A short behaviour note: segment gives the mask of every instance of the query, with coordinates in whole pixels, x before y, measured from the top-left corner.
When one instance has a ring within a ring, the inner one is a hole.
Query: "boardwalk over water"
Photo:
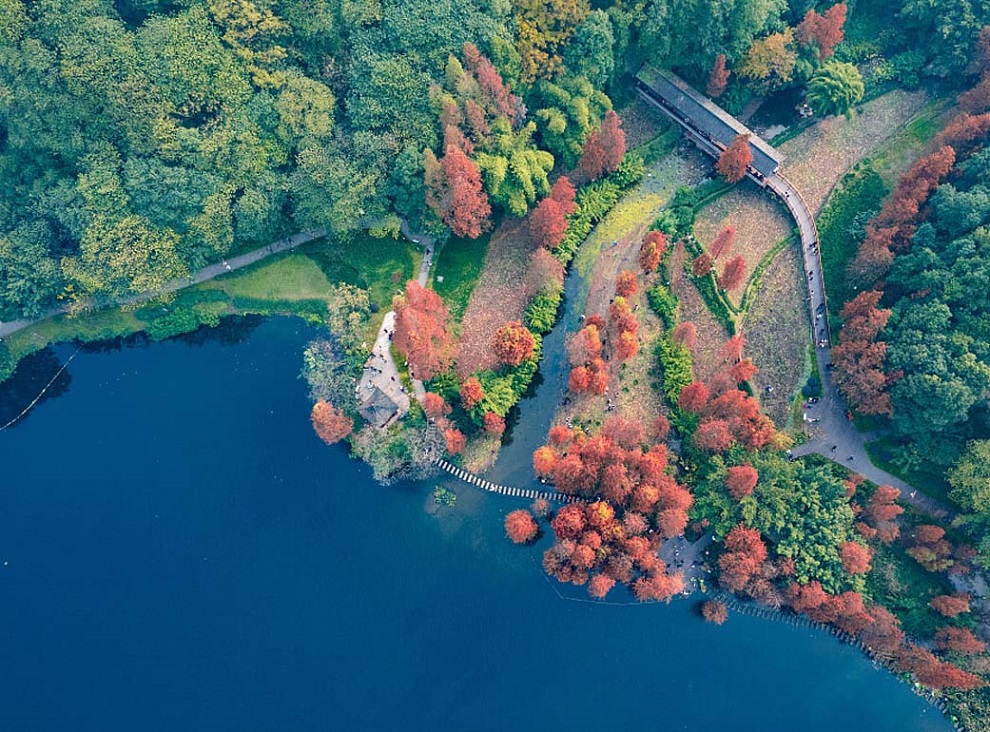
[[[529,500],[543,499],[552,502],[564,504],[576,502],[579,498],[550,490],[544,491],[506,486],[489,481],[452,464],[446,460],[440,459],[435,462],[438,467],[457,478],[488,492]]]

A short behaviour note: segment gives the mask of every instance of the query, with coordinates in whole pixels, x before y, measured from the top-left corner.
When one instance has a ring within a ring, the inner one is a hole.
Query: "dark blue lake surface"
[[[313,331],[290,320],[264,323],[240,344],[174,342],[107,353],[83,353],[70,365],[71,385],[0,437],[0,730],[31,730],[522,730],[571,729],[890,731],[947,730],[939,714],[855,650],[817,632],[734,614],[721,629],[700,622],[692,600],[663,605],[599,605],[562,599],[536,566],[537,553],[511,546],[502,536],[501,517],[519,504],[459,486],[456,508],[437,513],[426,485],[379,486],[342,448],[325,448],[310,431],[305,384],[298,378],[301,348]]]

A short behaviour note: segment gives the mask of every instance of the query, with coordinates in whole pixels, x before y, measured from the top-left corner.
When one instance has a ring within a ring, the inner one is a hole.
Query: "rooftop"
[[[683,120],[723,146],[728,147],[738,134],[750,135],[750,147],[753,157],[752,167],[765,176],[772,175],[780,165],[781,158],[773,148],[722,108],[694,89],[674,73],[644,65],[637,76],[641,89],[651,96],[660,97],[667,107]]]

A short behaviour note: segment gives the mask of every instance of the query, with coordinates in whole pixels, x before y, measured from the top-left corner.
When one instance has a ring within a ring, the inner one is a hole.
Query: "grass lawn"
[[[193,292],[201,290],[221,290],[233,298],[245,298],[275,302],[280,300],[291,301],[315,299],[322,299],[326,297],[330,283],[318,264],[310,257],[296,252],[277,259],[263,262],[192,288]]]
[[[891,440],[885,438],[873,442],[867,443],[865,447],[872,463],[876,466],[903,480],[931,497],[951,506],[957,505],[947,496],[950,488],[942,472],[932,468],[931,462],[921,461],[918,466],[905,469],[893,461],[895,445]]]
[[[451,238],[440,250],[433,269],[434,279],[433,287],[447,305],[454,320],[459,321],[467,308],[467,304],[481,274],[491,235],[487,234],[476,240]]]
[[[405,281],[416,276],[423,254],[410,242],[404,239],[375,238],[363,231],[350,233],[331,239],[323,240],[302,245],[297,251],[309,257],[318,265],[329,282],[343,282],[369,290],[371,301],[384,311],[390,309],[393,295],[400,291]]]
[[[835,337],[840,324],[838,314],[842,307],[853,295],[846,278],[848,264],[856,255],[861,237],[855,236],[853,232],[865,223],[866,219],[881,208],[882,202],[889,190],[881,177],[868,161],[864,161],[844,176],[828,200],[817,220],[821,257],[825,281],[828,287],[830,324]]]

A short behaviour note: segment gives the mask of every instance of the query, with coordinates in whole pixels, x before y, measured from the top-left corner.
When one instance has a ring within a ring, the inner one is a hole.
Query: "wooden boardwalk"
[[[512,497],[530,500],[542,499],[552,502],[564,504],[576,502],[579,498],[571,495],[567,495],[556,491],[543,491],[505,486],[486,480],[443,459],[438,459],[434,463],[446,472],[463,481],[486,491]]]

